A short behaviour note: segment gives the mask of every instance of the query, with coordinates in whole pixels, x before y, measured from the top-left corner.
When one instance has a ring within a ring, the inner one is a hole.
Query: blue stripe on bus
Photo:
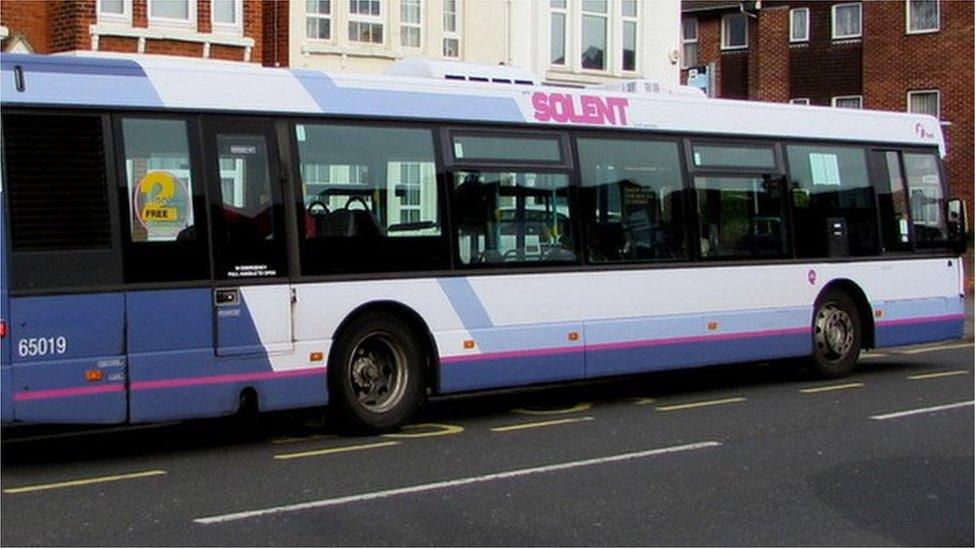
[[[412,92],[345,87],[338,86],[324,73],[310,70],[292,69],[292,73],[325,113],[370,116],[396,116],[435,119],[490,120],[494,122],[524,122],[524,116],[514,99],[502,97],[470,96],[461,94]]]
[[[484,305],[471,285],[469,279],[462,277],[438,278],[439,285],[461,321],[464,328],[468,330],[493,326],[492,321]]]
[[[3,55],[0,70],[0,95],[5,103],[17,104],[56,103],[68,105],[105,105],[151,107],[163,107],[163,103],[147,75],[137,63],[127,60],[105,59],[87,59],[83,62],[36,56]],[[23,67],[24,91],[17,91],[13,68],[18,65]]]

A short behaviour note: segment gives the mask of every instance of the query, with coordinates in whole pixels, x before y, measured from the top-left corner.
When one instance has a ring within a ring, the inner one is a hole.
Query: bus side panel
[[[306,350],[269,353],[261,344],[269,339],[253,318],[245,296],[239,305],[231,308],[220,307],[225,314],[232,310],[236,319],[235,341],[256,342],[254,352],[225,356],[215,356],[214,309],[211,288],[194,289],[129,292],[128,297],[128,339],[130,374],[130,422],[142,422],[228,415],[237,411],[243,390],[251,388],[257,393],[259,410],[265,411],[322,405],[326,399],[325,369],[319,364],[309,364]]]
[[[8,332],[0,341],[0,421],[8,422],[13,420],[13,387],[11,363],[11,346],[12,338]],[[8,329],[11,323],[9,304],[8,260],[7,253],[9,246],[7,242],[6,217],[5,213],[6,207],[2,190],[2,183],[0,183],[0,320],[7,323]]]
[[[17,347],[13,351],[14,418],[19,421],[63,423],[122,423],[127,419],[124,344],[123,340],[125,299],[122,293],[12,298],[11,303],[11,343]]]
[[[956,298],[929,298],[893,301],[876,304],[875,308],[884,312],[884,316],[876,321],[875,336],[876,347],[890,347],[962,338],[964,334],[964,321],[965,317],[964,300],[961,296]]]
[[[592,321],[586,323],[586,377],[598,377],[676,368],[803,356],[811,352],[812,341],[809,324],[811,308],[804,307],[741,312],[720,312],[703,315],[686,315],[617,320]]]

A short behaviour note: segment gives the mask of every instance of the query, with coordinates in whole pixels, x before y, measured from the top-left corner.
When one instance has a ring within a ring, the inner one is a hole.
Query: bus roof
[[[944,141],[939,121],[932,116],[912,114],[718,99],[666,93],[630,93],[594,88],[582,89],[508,83],[489,83],[382,75],[350,75],[303,69],[266,68],[246,63],[154,56],[85,53],[81,55],[0,54],[0,102],[5,105],[205,110],[210,111],[380,117],[535,125],[645,129],[681,133],[779,137],[938,146],[944,155]]]

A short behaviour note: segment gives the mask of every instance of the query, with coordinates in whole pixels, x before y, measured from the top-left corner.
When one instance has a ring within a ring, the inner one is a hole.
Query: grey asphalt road
[[[282,545],[464,545],[974,545],[974,348],[969,341],[869,353],[850,379],[816,382],[788,363],[754,364],[657,374],[600,382],[436,400],[399,436],[343,437],[329,433],[316,414],[281,414],[247,425],[221,420],[87,432],[45,429],[8,429],[3,436],[0,541],[4,546],[41,545]]]

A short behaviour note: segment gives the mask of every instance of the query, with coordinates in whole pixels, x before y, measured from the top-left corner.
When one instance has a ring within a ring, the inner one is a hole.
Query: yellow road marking
[[[862,358],[871,358],[884,357],[889,356],[889,353],[875,351],[873,352],[863,353],[859,356]]]
[[[594,403],[591,402],[583,402],[568,408],[554,409],[543,409],[517,408],[510,411],[516,413],[530,415],[558,415],[582,412],[590,409]]]
[[[438,429],[434,431],[414,433],[405,433],[403,432],[380,435],[387,438],[422,438],[442,436],[458,434],[464,432],[464,428],[460,426],[445,424],[425,423],[420,424],[406,425],[401,429],[405,430]]]
[[[970,372],[966,370],[956,370],[952,371],[933,372],[922,374],[918,374],[907,376],[907,379],[912,380],[920,380],[938,378],[959,375],[965,375]]]
[[[853,383],[834,385],[805,388],[800,390],[801,393],[816,393],[839,390],[851,389],[865,386],[865,383],[857,382]]]
[[[269,440],[273,444],[284,444],[307,441],[327,439],[333,439],[338,438],[334,435],[318,434],[320,435],[314,435],[291,437],[284,437],[276,438]]]
[[[566,424],[582,422],[588,421],[592,421],[594,418],[590,416],[585,416],[581,417],[560,419],[538,422],[524,423],[490,428],[490,431],[495,432],[505,432],[526,429]]]
[[[733,397],[735,398],[730,398],[707,401],[696,402],[681,404],[662,406],[657,407],[656,410],[661,411],[673,411],[691,409],[695,408],[719,405],[735,403],[746,401],[746,398],[742,397]]]
[[[3,492],[7,494],[15,494],[47,490],[82,486],[94,484],[141,478],[147,477],[158,476],[168,474],[163,470],[152,470],[140,472],[68,481],[3,489]]]
[[[373,449],[398,445],[400,442],[391,441],[386,442],[329,448],[302,452],[273,455],[274,459],[284,460],[291,459],[317,456],[356,451]]]
[[[946,350],[959,349],[973,346],[973,343],[966,343],[962,344],[955,344],[921,348],[901,351],[902,354],[916,354],[928,352],[941,351]]]
[[[634,405],[647,405],[653,403],[657,401],[657,399],[653,398],[635,397],[631,400]]]

